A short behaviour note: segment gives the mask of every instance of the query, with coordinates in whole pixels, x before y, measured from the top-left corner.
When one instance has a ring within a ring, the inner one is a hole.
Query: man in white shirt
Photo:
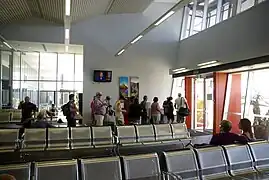
[[[177,122],[180,123],[184,123],[184,118],[185,120],[184,116],[180,115],[179,111],[183,108],[185,109],[188,108],[187,101],[185,98],[185,97],[182,96],[181,93],[178,93],[178,97],[175,101],[175,102],[174,106],[177,111]]]

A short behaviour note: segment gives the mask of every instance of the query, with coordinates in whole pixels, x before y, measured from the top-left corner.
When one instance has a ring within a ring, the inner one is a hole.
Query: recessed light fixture
[[[69,46],[67,44],[65,47],[65,51],[68,52],[69,48]]]
[[[180,69],[175,69],[172,71],[176,72],[184,70],[186,70],[186,68],[178,68]]]
[[[12,49],[12,48],[8,43],[4,41],[3,43],[9,48]]]
[[[117,53],[118,56],[122,54],[125,50],[126,49],[123,49]]]
[[[70,14],[71,6],[71,0],[65,0],[65,12],[66,16],[70,16],[71,12]]]
[[[70,35],[70,30],[69,29],[65,29],[65,39],[69,39]]]
[[[170,11],[166,14],[159,20],[155,23],[155,26],[158,26],[159,25],[164,21],[175,13],[175,11]]]
[[[218,62],[219,61],[213,60],[215,61],[204,62],[206,63],[201,63],[196,66],[200,66],[198,67],[203,66],[214,64]]]
[[[141,35],[137,36],[132,42],[131,40],[131,44],[133,44],[140,40],[143,36],[144,35]]]

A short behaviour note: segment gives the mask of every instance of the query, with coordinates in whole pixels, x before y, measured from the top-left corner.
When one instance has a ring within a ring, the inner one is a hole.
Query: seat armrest
[[[177,175],[171,172],[167,172],[163,171],[162,174],[164,175],[164,179],[168,178],[169,180],[171,177],[175,180],[183,180],[183,178],[179,175]]]
[[[119,141],[119,137],[115,135],[114,136],[114,140],[115,144],[119,144],[120,142]]]

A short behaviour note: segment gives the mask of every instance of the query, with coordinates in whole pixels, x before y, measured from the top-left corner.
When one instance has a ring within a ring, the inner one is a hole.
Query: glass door
[[[205,123],[204,130],[213,130],[214,109],[212,108],[214,108],[213,89],[214,85],[213,82],[213,78],[206,78],[205,81]]]
[[[195,93],[194,100],[194,125],[194,129],[199,130],[205,131],[206,130],[212,130],[213,128],[213,109],[214,105],[213,94],[213,78],[198,78],[194,79],[194,95]]]
[[[195,94],[194,98],[194,102],[195,108],[194,107],[195,113],[194,119],[195,118],[194,124],[194,128],[198,130],[203,130],[204,128],[204,79],[202,78],[198,78],[194,79]]]

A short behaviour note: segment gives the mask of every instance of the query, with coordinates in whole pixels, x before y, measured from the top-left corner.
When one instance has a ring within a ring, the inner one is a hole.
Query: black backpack
[[[61,107],[61,108],[64,116],[68,116],[70,113],[70,107],[69,102],[65,104]]]

